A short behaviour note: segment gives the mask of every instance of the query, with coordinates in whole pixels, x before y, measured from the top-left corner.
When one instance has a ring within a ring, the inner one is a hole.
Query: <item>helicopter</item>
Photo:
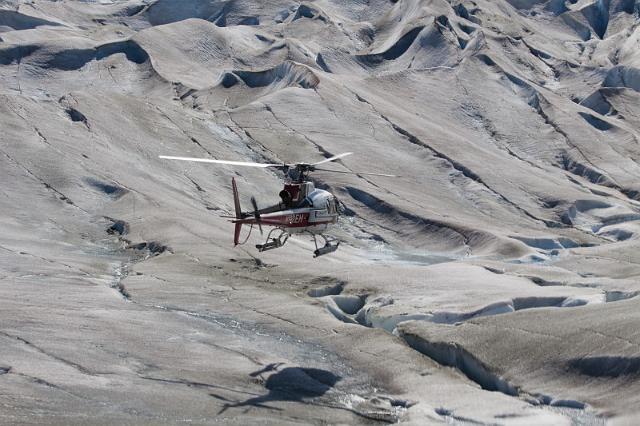
[[[257,225],[263,236],[262,225],[272,226],[264,244],[257,244],[256,248],[261,252],[282,247],[292,234],[308,234],[312,237],[315,247],[314,258],[336,251],[340,242],[335,238],[325,234],[329,226],[336,224],[340,213],[339,202],[331,192],[318,188],[308,179],[309,172],[320,171],[347,174],[392,177],[399,177],[391,174],[352,172],[324,169],[317,166],[338,160],[352,154],[352,152],[345,152],[314,163],[273,164],[186,157],[180,157],[160,155],[160,159],[220,164],[244,167],[268,168],[281,170],[285,176],[284,188],[279,192],[280,202],[268,207],[259,209],[255,197],[251,196],[252,212],[242,212],[235,178],[231,179],[235,212],[235,216],[223,216],[234,222],[234,246],[245,244],[250,235],[251,230],[244,241],[240,242],[241,225]],[[319,248],[317,237],[323,239],[324,245]]]

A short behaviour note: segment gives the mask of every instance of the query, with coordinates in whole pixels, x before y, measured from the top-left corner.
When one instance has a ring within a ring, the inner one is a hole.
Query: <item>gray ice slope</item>
[[[0,1],[0,162],[4,185],[0,189],[0,340],[1,422],[6,423],[269,423],[352,423],[365,422],[528,424],[634,423],[638,415],[638,241],[640,218],[640,102],[639,9],[635,1],[417,1],[153,1],[53,2]],[[231,213],[230,178],[236,176],[245,207],[251,194],[262,204],[271,202],[282,183],[275,172],[164,162],[159,154],[274,162],[315,160],[345,151],[355,152],[333,168],[399,174],[400,179],[315,173],[316,184],[330,188],[346,206],[335,235],[344,241],[337,253],[312,261],[310,241],[295,237],[283,249],[258,255],[250,246],[261,241],[254,231],[245,247],[232,249],[229,223],[219,216]]]

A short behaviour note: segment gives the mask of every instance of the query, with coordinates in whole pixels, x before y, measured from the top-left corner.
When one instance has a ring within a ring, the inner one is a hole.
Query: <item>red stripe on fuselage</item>
[[[294,213],[274,216],[272,213],[269,217],[262,217],[259,222],[264,225],[289,227],[290,228],[299,228],[332,223],[336,223],[337,217],[334,217],[328,220],[313,222],[309,222],[310,212],[306,212],[302,213]],[[259,223],[253,218],[246,218],[244,219],[231,221],[235,223],[240,222],[246,224],[254,224]]]
[[[285,214],[276,216],[264,217],[259,220],[263,224],[278,226],[298,227],[303,226],[308,226],[309,222],[309,212],[304,212],[302,213],[297,213]]]

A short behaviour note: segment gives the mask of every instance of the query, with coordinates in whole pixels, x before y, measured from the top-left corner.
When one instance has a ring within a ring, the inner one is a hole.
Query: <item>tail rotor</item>
[[[255,220],[258,225],[261,235],[263,235],[263,230],[261,224],[261,219],[259,211],[257,204],[257,202],[254,196],[252,196],[250,200],[254,210],[254,216]]]

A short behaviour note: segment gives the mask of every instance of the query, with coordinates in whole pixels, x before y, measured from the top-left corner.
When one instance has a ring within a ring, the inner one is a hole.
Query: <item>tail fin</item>
[[[234,203],[235,210],[235,214],[237,219],[242,219],[242,214],[240,204],[237,187],[236,183],[235,178],[232,177],[232,184]],[[234,246],[238,245],[242,223],[236,223],[234,231]]]

